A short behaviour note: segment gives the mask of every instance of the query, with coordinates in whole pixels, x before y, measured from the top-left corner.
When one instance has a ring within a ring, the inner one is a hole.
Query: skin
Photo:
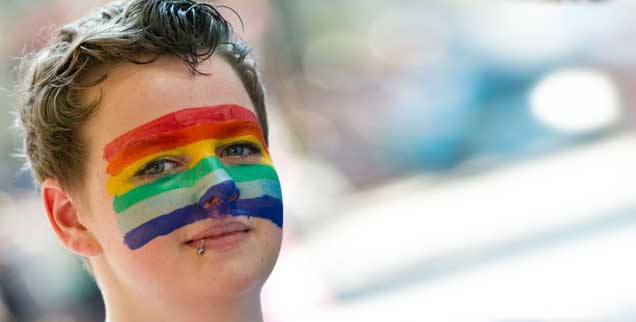
[[[54,178],[46,179],[42,186],[43,201],[52,227],[64,245],[77,254],[88,258],[105,300],[108,320],[112,322],[179,321],[197,322],[226,321],[262,321],[260,290],[273,268],[280,249],[282,230],[269,220],[253,217],[237,217],[253,229],[248,239],[237,247],[223,251],[207,251],[203,257],[184,245],[185,240],[216,219],[205,219],[183,227],[167,235],[155,239],[133,252],[123,242],[112,205],[113,197],[107,193],[107,163],[103,158],[103,148],[116,137],[156,118],[188,107],[211,106],[230,103],[240,105],[255,112],[249,96],[232,67],[221,58],[213,56],[198,67],[207,74],[193,76],[180,60],[165,56],[150,64],[140,65],[121,63],[96,72],[107,72],[109,78],[89,91],[88,98],[101,94],[101,102],[97,112],[86,125],[83,133],[88,142],[88,158],[84,186],[78,191],[65,191]]]

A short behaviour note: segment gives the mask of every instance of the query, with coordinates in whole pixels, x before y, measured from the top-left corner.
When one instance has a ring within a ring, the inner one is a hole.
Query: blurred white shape
[[[475,176],[451,178],[444,184],[428,185],[411,181],[390,186],[345,200],[342,206],[334,210],[334,219],[305,237],[305,245],[317,262],[317,267],[336,291],[344,291],[360,288],[388,274],[395,274],[407,267],[450,254],[461,260],[486,247],[513,242],[519,239],[589,221],[602,219],[604,214],[631,205],[636,198],[636,190],[628,183],[636,181],[636,172],[632,170],[636,159],[636,135],[618,137],[541,160],[536,160]],[[447,260],[443,265],[455,265]]]
[[[394,321],[403,322],[436,321],[451,322],[536,321],[609,321],[608,317],[615,316],[617,310],[624,310],[623,319],[611,321],[634,321],[636,285],[633,274],[636,269],[636,258],[631,256],[636,240],[636,228],[632,225],[590,237],[572,243],[567,243],[547,250],[511,257],[494,265],[487,265],[478,270],[472,270],[428,283],[413,284],[396,292],[389,292],[342,305],[331,310],[308,314],[307,322],[322,321],[338,322],[353,321]]]
[[[577,26],[576,16],[567,15],[568,11],[562,6],[551,6],[540,3],[527,1],[523,3],[519,1],[480,6],[461,12],[465,16],[458,21],[465,24],[466,41],[473,43],[488,55],[500,62],[507,63],[517,68],[523,68],[529,65],[538,64],[560,57],[570,52],[579,42],[582,37],[581,32],[569,25]]]
[[[594,70],[582,69],[565,69],[554,72],[541,79],[532,90],[530,96],[530,106],[535,117],[544,123],[556,129],[571,132],[587,132],[607,128],[619,120],[621,113],[621,104],[618,91],[611,79],[602,72]]]

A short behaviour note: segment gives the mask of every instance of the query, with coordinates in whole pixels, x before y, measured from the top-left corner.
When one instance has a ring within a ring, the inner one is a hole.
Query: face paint
[[[246,108],[234,105],[222,105],[213,107],[188,108],[161,117],[134,129],[115,139],[104,148],[104,157],[108,163],[106,171],[108,175],[107,190],[113,198],[113,206],[126,245],[131,249],[138,249],[157,237],[162,236],[191,223],[217,215],[252,216],[267,219],[282,229],[283,216],[281,191],[277,174],[273,167],[259,124],[254,114]],[[228,151],[229,148],[235,151],[251,151],[250,156],[217,156],[217,150]],[[233,164],[225,164],[220,161],[225,158]],[[166,164],[174,167],[166,170]]]

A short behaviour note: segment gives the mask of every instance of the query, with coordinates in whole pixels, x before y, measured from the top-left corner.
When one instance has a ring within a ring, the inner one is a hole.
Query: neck
[[[263,322],[260,304],[260,300],[256,299],[250,299],[234,301],[210,301],[193,304],[183,305],[175,305],[175,303],[165,304],[158,301],[154,303],[147,303],[147,306],[140,306],[132,307],[129,305],[122,305],[107,298],[106,301],[107,322],[129,322],[172,321],[197,322]]]
[[[103,295],[106,308],[107,322],[145,322],[168,321],[193,322],[263,322],[260,299],[260,287],[236,296],[210,296],[199,298],[185,298],[176,294],[158,294],[158,292],[142,292],[125,287],[120,283],[111,280],[107,283],[99,283]]]
[[[121,299],[126,297],[111,296],[104,294],[108,322],[140,322],[171,321],[196,322],[263,322],[259,294],[249,295],[240,298],[230,299],[209,298],[196,301],[178,302],[162,299],[158,297],[149,299],[149,301],[128,301],[122,303]]]

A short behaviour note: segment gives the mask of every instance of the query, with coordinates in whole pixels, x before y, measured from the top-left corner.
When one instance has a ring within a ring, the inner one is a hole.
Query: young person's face
[[[259,290],[273,268],[280,248],[282,229],[282,204],[279,183],[249,96],[232,67],[221,58],[214,56],[198,67],[208,75],[192,75],[180,60],[165,56],[148,65],[123,64],[107,68],[108,78],[91,92],[88,98],[101,94],[100,108],[84,129],[89,151],[85,187],[81,194],[80,214],[101,246],[103,253],[92,261],[100,283],[119,283],[134,293],[200,299],[207,295],[234,296]],[[202,244],[206,251],[201,254],[197,250]]]

